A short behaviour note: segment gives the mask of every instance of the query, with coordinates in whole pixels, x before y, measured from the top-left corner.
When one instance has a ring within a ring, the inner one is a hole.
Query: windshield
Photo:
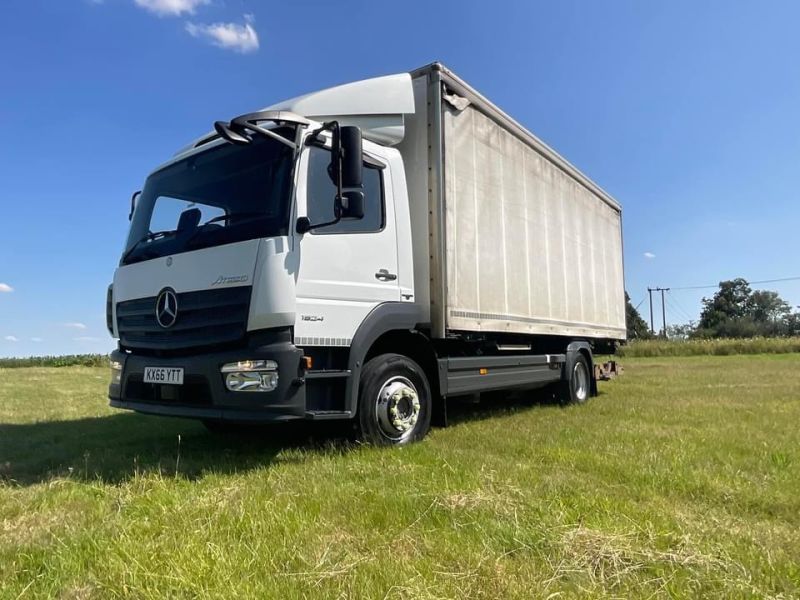
[[[259,138],[245,146],[223,144],[186,158],[154,173],[148,178],[136,206],[122,262],[126,264],[168,255],[255,238],[286,235],[288,231],[289,201],[293,154],[292,149],[272,139]],[[292,131],[275,131],[292,138]]]

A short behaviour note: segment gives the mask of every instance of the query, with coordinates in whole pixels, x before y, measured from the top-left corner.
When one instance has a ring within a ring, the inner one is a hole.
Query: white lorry
[[[435,63],[411,72],[359,81],[319,91],[223,122],[154,171],[131,201],[131,226],[125,249],[107,296],[107,326],[119,345],[111,357],[110,405],[141,412],[201,419],[211,428],[247,423],[295,419],[351,419],[363,441],[398,445],[424,437],[433,421],[445,420],[445,398],[497,390],[554,386],[564,402],[584,402],[595,390],[593,351],[608,350],[626,337],[620,205],[575,168],[441,64]]]

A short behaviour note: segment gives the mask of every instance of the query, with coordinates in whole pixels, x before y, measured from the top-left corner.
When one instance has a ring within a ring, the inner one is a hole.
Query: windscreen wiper
[[[125,263],[139,247],[144,242],[164,237],[170,234],[174,234],[175,230],[162,230],[164,231],[150,232],[141,238],[130,247],[130,249],[125,252],[122,257],[122,263]]]

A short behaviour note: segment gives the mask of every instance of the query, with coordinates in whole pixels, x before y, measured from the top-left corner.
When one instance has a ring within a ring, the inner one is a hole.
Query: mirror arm
[[[313,230],[337,224],[341,221],[341,210],[337,207],[336,211],[337,215],[335,219],[331,221],[323,223],[311,224],[310,220],[306,217],[299,217],[296,228],[297,233],[303,234]]]
[[[233,130],[230,124],[222,121],[216,121],[214,124],[214,128],[218,135],[231,144],[240,145],[247,145],[251,143],[251,139],[247,136],[239,132]]]
[[[130,205],[130,210],[128,218],[130,222],[131,221],[134,213],[136,204],[136,200],[141,194],[141,190],[134,192],[131,198]]]
[[[326,131],[332,131],[339,126],[337,121],[331,121],[327,122],[323,122],[322,126],[310,133],[307,139],[306,144],[310,145],[317,144],[322,144],[324,147],[324,141],[325,140],[321,139],[321,134]]]
[[[263,136],[271,138],[276,140],[295,150],[297,145],[293,142],[277,134],[270,130],[253,123],[241,119],[237,117],[231,121],[230,125],[234,130],[238,129],[243,130],[248,129]]]

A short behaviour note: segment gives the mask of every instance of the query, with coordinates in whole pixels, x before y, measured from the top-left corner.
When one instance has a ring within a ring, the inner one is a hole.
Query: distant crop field
[[[618,349],[618,355],[623,357],[704,356],[725,356],[745,354],[774,354],[800,352],[800,337],[755,337],[753,338],[741,338],[697,339],[684,341],[659,339],[634,341]]]
[[[800,353],[747,356],[624,359],[625,376],[599,386],[601,394],[582,407],[562,408],[530,394],[493,403],[452,408],[452,426],[435,430],[423,443],[397,450],[353,446],[329,437],[309,438],[304,428],[271,428],[238,438],[213,437],[197,423],[116,412],[105,405],[105,368],[83,367],[0,369],[0,597],[131,598],[195,597],[268,598],[366,597],[371,598],[741,597],[800,597]]]

